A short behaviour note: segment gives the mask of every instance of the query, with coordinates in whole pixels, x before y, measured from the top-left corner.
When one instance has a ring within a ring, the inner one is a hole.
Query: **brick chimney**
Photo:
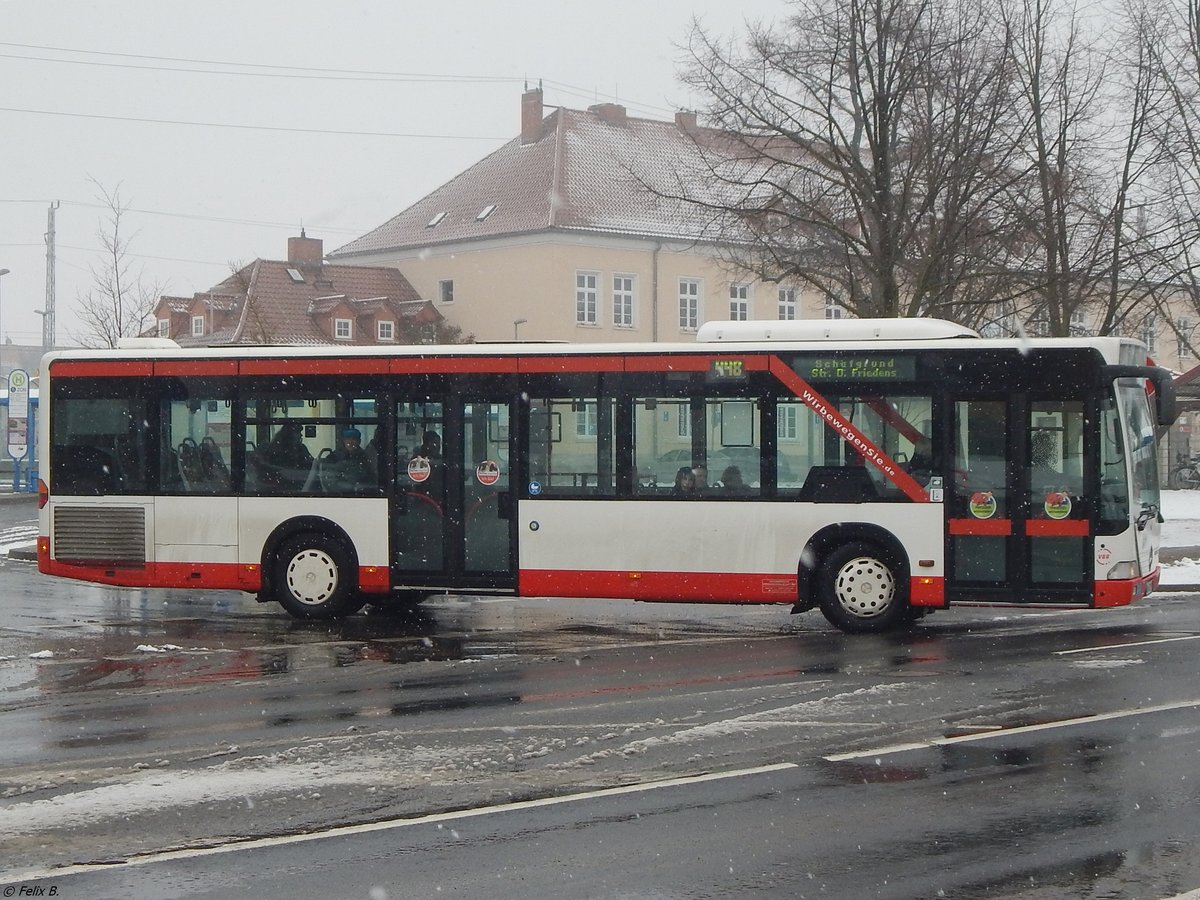
[[[676,127],[682,132],[689,134],[694,133],[697,129],[697,113],[693,111],[681,111],[676,111],[674,119]]]
[[[319,239],[313,239],[307,238],[302,228],[300,237],[292,237],[288,239],[288,253],[287,258],[289,263],[301,265],[313,265],[320,266],[323,261],[323,241]]]
[[[588,111],[594,113],[607,123],[611,125],[620,125],[626,123],[626,107],[615,103],[604,103],[595,105],[589,107]]]
[[[543,93],[540,84],[537,88],[526,90],[521,96],[521,143],[525,145],[535,142],[541,138],[544,113],[543,108]]]

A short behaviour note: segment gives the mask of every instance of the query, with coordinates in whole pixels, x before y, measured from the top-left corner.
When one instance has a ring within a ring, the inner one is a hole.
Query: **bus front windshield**
[[[1154,422],[1147,395],[1140,383],[1118,385],[1116,395],[1105,402],[1102,414],[1102,519],[1123,530],[1129,523],[1131,514],[1136,515],[1149,508],[1159,509],[1160,501],[1157,450]]]

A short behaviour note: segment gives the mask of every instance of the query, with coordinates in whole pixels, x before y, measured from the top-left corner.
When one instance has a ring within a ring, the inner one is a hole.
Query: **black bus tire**
[[[353,613],[361,608],[353,556],[343,543],[327,535],[315,532],[295,535],[282,541],[275,554],[275,569],[272,584],[275,598],[288,613],[298,619],[330,619]]]
[[[823,561],[817,575],[819,603],[823,615],[832,625],[848,633],[875,633],[888,631],[911,621],[906,588],[898,567],[878,545],[864,541],[843,544],[831,552]]]

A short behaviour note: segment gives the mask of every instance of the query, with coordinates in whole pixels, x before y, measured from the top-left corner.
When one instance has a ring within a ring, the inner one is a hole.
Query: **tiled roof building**
[[[719,132],[698,127],[695,114],[680,112],[672,122],[630,117],[621,105],[606,102],[583,110],[560,108],[546,114],[540,88],[522,95],[521,134],[382,225],[329,254],[334,261],[370,265],[395,265],[456,324],[484,339],[526,338],[565,340],[673,340],[690,336],[702,321],[745,314],[752,318],[778,318],[781,286],[759,283],[724,261],[730,235],[714,235],[707,215],[696,205],[665,197],[684,180],[691,198],[710,186],[700,178],[702,148],[722,139]],[[788,315],[794,315],[798,289],[785,285]]]
[[[323,241],[303,235],[289,239],[287,261],[257,259],[209,290],[189,297],[161,297],[155,312],[157,336],[170,337],[185,346],[253,344],[307,345],[416,343],[435,339],[445,318],[422,297],[395,267],[328,264],[323,259]]]

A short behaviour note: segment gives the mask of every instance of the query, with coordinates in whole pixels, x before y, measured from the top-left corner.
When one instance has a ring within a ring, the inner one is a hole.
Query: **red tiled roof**
[[[214,332],[201,336],[181,335],[177,339],[182,345],[254,344],[328,345],[334,341],[321,326],[321,312],[327,313],[341,302],[362,315],[374,314],[386,306],[400,319],[411,316],[410,307],[432,307],[395,268],[330,264],[316,265],[259,259],[251,263],[208,291],[197,293],[194,298],[161,297],[160,303],[175,311],[187,311],[198,299],[215,310],[237,313],[237,319],[218,325]],[[352,343],[374,343],[373,334],[364,333]],[[293,271],[304,277],[299,283],[291,275]],[[442,318],[434,311],[434,319]]]
[[[384,224],[329,254],[333,258],[548,230],[586,230],[628,235],[703,240],[712,239],[710,219],[697,205],[663,198],[686,183],[690,196],[715,189],[706,173],[705,148],[714,146],[721,133],[706,128],[681,129],[675,122],[602,115],[599,106],[587,111],[559,109],[544,120],[540,138],[524,145],[517,137]],[[480,213],[493,204],[496,209],[480,220]]]

